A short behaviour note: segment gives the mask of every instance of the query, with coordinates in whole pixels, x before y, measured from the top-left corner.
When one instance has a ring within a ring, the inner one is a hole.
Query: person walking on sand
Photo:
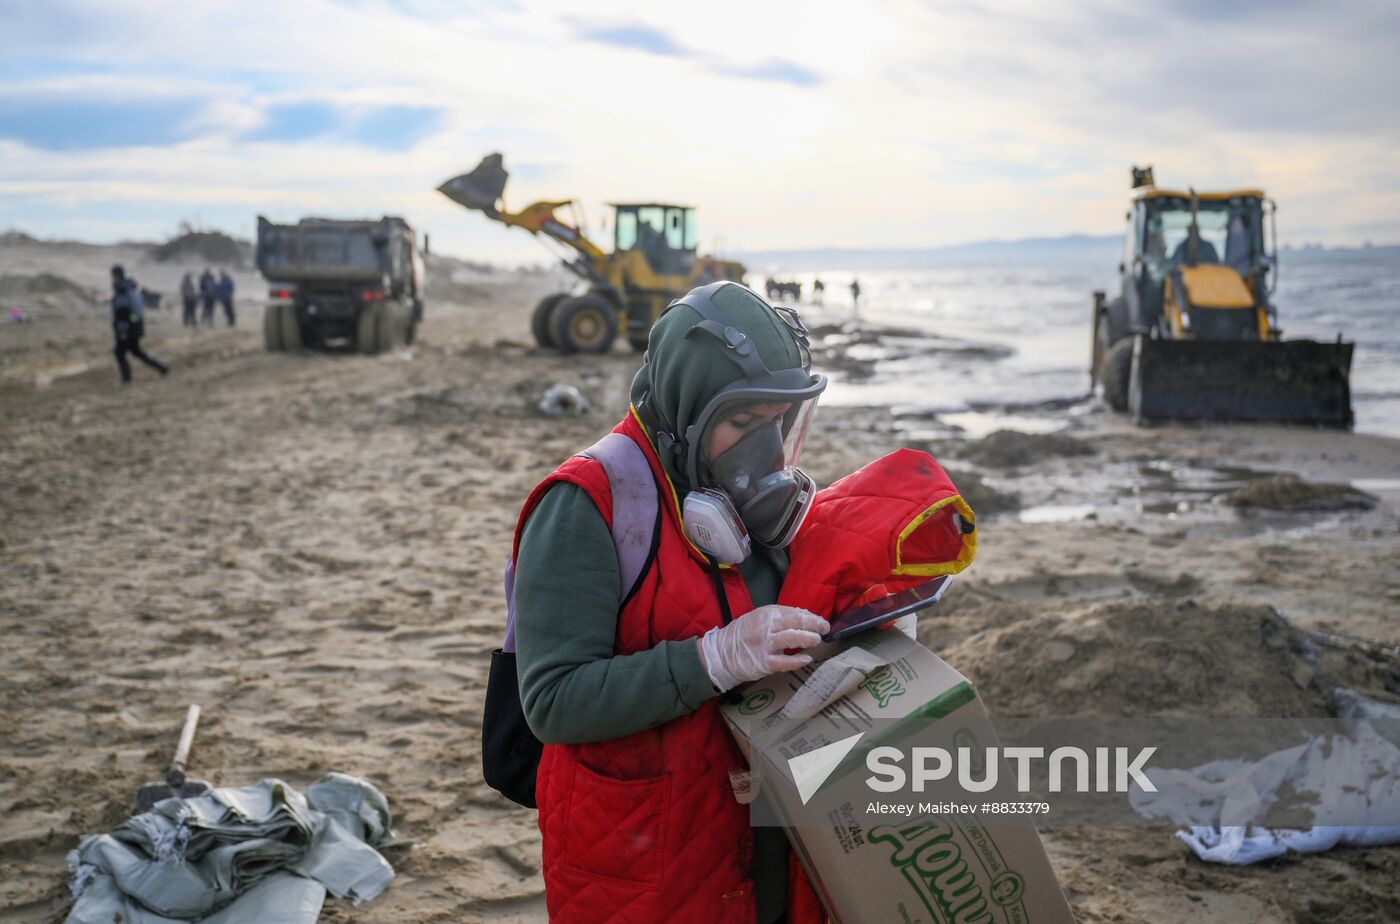
[[[807,514],[816,485],[796,466],[805,431],[827,379],[811,372],[806,330],[791,309],[776,309],[745,287],[724,280],[695,289],[669,307],[651,330],[644,364],[632,382],[630,411],[612,432],[627,440],[660,504],[650,554],[631,592],[619,594],[621,549],[610,534],[613,498],[602,462],[583,454],[566,461],[531,493],[518,520],[513,559],[513,642],[522,708],[529,727],[545,745],[535,777],[547,904],[551,920],[577,922],[648,921],[810,924],[823,918],[780,829],[749,826],[748,811],[731,793],[730,769],[746,766],[717,709],[719,697],[741,683],[803,666],[830,624],[810,611],[776,604],[788,561],[785,551]]]
[[[122,265],[114,265],[111,269],[111,278],[113,290],[111,305],[115,342],[114,350],[123,386],[131,382],[131,369],[127,359],[129,353],[164,376],[169,372],[168,367],[141,349],[140,341],[144,331],[144,308],[142,296],[134,281],[127,278]]]
[[[853,315],[859,317],[859,300],[861,293],[861,288],[858,279],[853,278],[850,285],[853,307]]]
[[[234,327],[236,323],[234,307],[234,281],[226,270],[221,270],[216,289],[217,297],[223,308],[228,327]]]
[[[183,305],[183,326],[188,327],[197,327],[197,308],[199,293],[192,271],[188,271],[184,274],[181,284],[181,293]]]
[[[214,326],[214,311],[217,292],[217,284],[211,270],[207,267],[199,278],[199,289],[202,302],[202,321],[205,326]]]

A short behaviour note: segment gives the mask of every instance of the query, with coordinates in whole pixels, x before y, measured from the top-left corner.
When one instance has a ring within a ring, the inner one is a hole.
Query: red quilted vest
[[[737,803],[729,784],[729,770],[746,766],[712,699],[694,712],[648,730],[605,742],[545,746],[537,777],[537,797],[543,844],[543,872],[550,920],[556,924],[607,922],[614,924],[754,924],[753,884],[748,870],[753,847],[747,807]],[[619,615],[615,651],[619,656],[649,649],[661,641],[695,638],[722,621],[708,565],[682,532],[678,498],[635,414],[630,414],[614,430],[634,440],[645,452],[658,484],[664,486],[657,555],[639,587]],[[526,520],[550,486],[563,480],[585,490],[611,527],[611,495],[606,474],[598,462],[576,457],[565,462],[532,492],[516,525],[516,549]],[[806,878],[796,866],[790,870],[788,920],[794,924],[819,924],[825,918]],[[753,608],[739,571],[726,567],[723,580],[730,611],[738,617]]]

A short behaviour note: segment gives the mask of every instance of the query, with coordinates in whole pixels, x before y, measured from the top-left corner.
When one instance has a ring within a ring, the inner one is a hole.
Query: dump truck
[[[1199,420],[1301,423],[1350,429],[1353,422],[1349,377],[1354,343],[1283,339],[1273,295],[1278,275],[1275,203],[1257,189],[1216,192],[1179,191],[1156,187],[1151,167],[1135,168],[1122,262],[1118,265],[1121,292],[1110,300],[1102,290],[1093,293],[1091,381],[1114,410],[1130,412],[1138,423],[1160,420]],[[1266,247],[1266,217],[1272,244]]]
[[[255,263],[270,285],[264,321],[264,343],[269,352],[342,346],[370,355],[412,343],[424,312],[425,268],[413,228],[403,218],[388,216],[377,219],[347,220],[305,218],[294,224],[276,224],[259,215]]]
[[[612,203],[614,236],[611,253],[605,251],[581,230],[581,222],[559,216],[558,211],[572,205],[572,200],[538,201],[515,213],[505,209],[502,200],[508,176],[501,154],[489,154],[474,170],[443,182],[437,189],[451,200],[510,227],[518,227],[564,248],[563,264],[581,280],[581,291],[552,293],[536,304],[531,320],[531,332],[539,345],[565,352],[603,353],[610,349],[624,320],[627,343],[636,351],[645,351],[651,326],[671,301],[697,286],[721,280],[744,281],[743,264],[698,255],[698,235],[694,207],[661,202]]]

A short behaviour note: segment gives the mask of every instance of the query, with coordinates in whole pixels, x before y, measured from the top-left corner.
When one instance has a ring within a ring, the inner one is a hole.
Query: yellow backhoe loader
[[[1121,295],[1110,300],[1094,291],[1091,377],[1113,409],[1130,411],[1136,420],[1229,420],[1302,423],[1348,428],[1353,424],[1349,379],[1354,343],[1282,339],[1272,296],[1277,279],[1277,240],[1271,224],[1276,205],[1257,189],[1215,193],[1165,190],[1155,185],[1151,168],[1135,168],[1121,274]],[[1266,207],[1274,248],[1265,248]]]
[[[501,201],[508,176],[500,154],[490,154],[473,171],[450,179],[437,188],[447,197],[494,220],[558,242],[572,251],[562,262],[588,285],[582,294],[554,293],[537,304],[530,325],[538,344],[565,352],[603,353],[610,349],[623,318],[627,340],[635,351],[645,350],[650,327],[670,302],[696,286],[724,279],[743,282],[744,267],[739,263],[698,256],[694,208],[664,203],[610,204],[615,211],[613,252],[607,254],[581,231],[578,222],[568,223],[555,214],[572,200],[538,201],[517,212],[506,211]]]

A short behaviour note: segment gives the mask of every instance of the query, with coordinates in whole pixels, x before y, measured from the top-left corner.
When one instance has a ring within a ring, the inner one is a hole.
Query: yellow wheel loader
[[[1156,420],[1227,420],[1302,423],[1348,428],[1353,424],[1349,379],[1354,343],[1283,340],[1271,299],[1277,279],[1277,239],[1272,227],[1276,205],[1257,189],[1217,193],[1181,192],[1155,187],[1151,168],[1135,168],[1123,259],[1119,266],[1122,294],[1110,300],[1101,292],[1093,292],[1092,380],[1115,410],[1130,412],[1138,423]],[[1267,211],[1274,248],[1266,248],[1264,225]]]
[[[743,282],[744,267],[739,263],[698,256],[694,208],[664,203],[610,204],[614,211],[614,240],[611,254],[602,250],[580,230],[579,223],[562,220],[555,212],[571,204],[571,200],[538,201],[517,212],[506,211],[501,202],[508,176],[500,154],[490,154],[473,171],[446,181],[437,189],[453,201],[508,226],[521,228],[565,246],[570,252],[562,262],[587,284],[584,293],[553,293],[536,305],[530,325],[538,344],[565,352],[603,353],[611,348],[622,320],[629,345],[636,351],[645,351],[650,328],[671,301],[697,286],[720,280]]]

